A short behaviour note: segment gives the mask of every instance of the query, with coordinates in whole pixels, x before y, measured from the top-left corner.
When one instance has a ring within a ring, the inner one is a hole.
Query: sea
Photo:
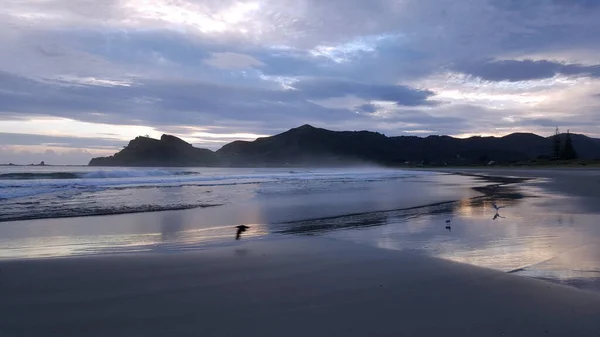
[[[243,224],[250,227],[240,241],[282,239],[297,236],[321,236],[388,249],[412,251],[455,261],[539,278],[592,290],[600,290],[600,228],[596,223],[597,215],[581,211],[570,196],[548,192],[545,179],[506,180],[456,172],[441,172],[373,167],[330,168],[144,168],[32,166],[1,166],[0,171],[0,259],[50,258],[87,255],[143,252],[169,253],[240,244],[235,238],[235,226]]]
[[[240,204],[252,199],[263,204],[293,202],[293,208],[301,208],[318,202],[314,211],[301,213],[308,216],[343,215],[345,209],[350,212],[355,210],[372,211],[395,208],[407,201],[402,189],[410,190],[411,199],[428,198],[433,195],[435,200],[451,200],[456,191],[436,191],[437,174],[430,172],[398,170],[375,168],[329,169],[197,168],[112,168],[78,167],[0,166],[0,221],[8,221],[121,214],[204,208]],[[304,220],[297,212],[289,220]]]

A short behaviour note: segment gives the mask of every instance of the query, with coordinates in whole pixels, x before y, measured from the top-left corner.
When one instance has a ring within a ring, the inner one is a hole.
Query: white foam
[[[81,175],[81,178],[93,179],[110,178],[121,178],[144,177],[169,176],[186,174],[185,172],[177,171],[171,171],[154,169],[152,170],[104,170],[85,173]]]
[[[386,180],[418,175],[428,174],[428,172],[422,172],[376,169],[354,170],[322,169],[295,171],[271,169],[240,170],[234,169],[215,169],[211,171],[206,171],[190,169],[186,171],[163,169],[115,169],[84,172],[72,172],[82,178],[66,179],[38,179],[16,180],[0,180],[0,199],[9,199],[26,197],[56,192],[63,193],[67,190],[76,190],[80,192],[92,192],[120,186],[127,188],[145,187],[152,186],[161,187],[182,185],[207,186],[273,182],[284,183],[280,188],[285,190],[287,188],[298,189],[285,183],[304,182],[325,183],[338,180],[349,181]]]

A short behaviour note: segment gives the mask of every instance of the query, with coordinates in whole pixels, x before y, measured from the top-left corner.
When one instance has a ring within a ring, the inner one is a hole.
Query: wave
[[[10,173],[0,174],[0,180],[25,180],[46,179],[74,179],[79,178],[77,173],[64,172],[53,172],[49,173]]]
[[[126,178],[149,177],[174,176],[189,175],[200,174],[196,172],[159,170],[107,170],[88,172],[32,172],[10,173],[0,174],[0,180],[34,180],[43,179],[47,180],[64,179],[91,179]]]
[[[144,177],[176,176],[189,175],[194,175],[198,174],[197,172],[183,171],[152,170],[114,170],[108,171],[99,171],[84,173],[81,178],[90,178],[94,179],[109,178],[121,178]]]
[[[204,204],[199,204],[160,205],[146,205],[97,208],[81,208],[76,210],[72,209],[66,209],[57,208],[51,211],[46,210],[37,212],[31,211],[26,213],[10,214],[0,214],[0,222],[30,220],[57,218],[66,218],[77,217],[96,216],[141,213],[167,211],[214,207],[222,206],[222,204]]]

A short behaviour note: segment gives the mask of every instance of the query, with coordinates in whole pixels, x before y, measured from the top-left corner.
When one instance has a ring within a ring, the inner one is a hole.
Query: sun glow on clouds
[[[131,86],[134,82],[127,80],[114,79],[91,77],[86,77],[64,76],[60,76],[50,81],[60,85],[83,85],[81,86],[89,85],[93,86],[114,87],[120,86],[125,87]]]
[[[161,134],[153,128],[145,126],[125,125],[113,125],[83,122],[64,118],[33,118],[26,121],[14,120],[0,121],[0,130],[9,130],[14,133],[33,134],[52,136],[68,136],[86,138],[96,138],[100,137],[126,141],[141,135],[149,135],[153,137],[160,137]]]
[[[249,133],[217,133],[199,132],[195,132],[185,136],[201,139],[203,138],[218,139],[244,139],[248,140],[249,139],[253,140],[257,138],[263,137],[267,137],[268,135],[255,134]]]
[[[97,123],[90,123],[62,118],[34,118],[26,121],[14,120],[0,121],[0,130],[7,130],[14,133],[34,134],[52,136],[68,136],[86,138],[91,138],[100,137],[127,141],[141,135],[147,135],[154,138],[159,138],[164,133],[169,133],[171,132],[164,132],[156,128],[136,125],[112,125]],[[187,132],[183,133],[179,132],[171,133],[185,138],[191,138],[199,140],[207,138],[220,140],[237,139],[241,139],[252,140],[261,137],[265,137],[268,135],[248,133],[219,133],[207,132],[212,128],[183,127]]]
[[[397,36],[389,35],[380,35],[376,36],[369,36],[356,39],[337,45],[319,45],[308,52],[315,57],[325,57],[337,63],[343,63],[351,61],[358,54],[365,52],[371,53],[376,51],[379,44],[384,41],[393,39],[397,39]]]
[[[437,92],[436,99],[456,101],[467,103],[476,103],[485,104],[493,108],[524,105],[534,105],[545,101],[547,97],[543,95],[517,94],[509,94],[478,92],[466,92],[459,90],[446,90]]]
[[[555,97],[557,91],[570,89],[579,86],[584,83],[585,79],[577,79],[561,76],[545,79],[515,82],[501,81],[497,82],[487,81],[475,77],[454,73],[446,73],[432,76],[428,78],[418,81],[415,85],[426,87],[436,93],[435,99],[448,103],[473,104],[493,109],[518,108],[529,108],[549,102]]]
[[[186,1],[176,0],[156,0],[152,1],[136,0],[129,0],[126,6],[137,13],[140,19],[146,19],[162,21],[172,25],[192,27],[203,33],[221,33],[229,31],[235,31],[243,33],[247,32],[247,28],[243,24],[252,20],[252,14],[260,9],[260,3],[246,3],[236,2],[232,6],[219,10],[215,11],[207,6],[200,3],[191,3]]]

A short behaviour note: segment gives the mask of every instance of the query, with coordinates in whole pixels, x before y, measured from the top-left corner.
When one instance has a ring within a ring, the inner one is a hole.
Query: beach
[[[2,331],[5,336],[165,336],[449,336],[597,336],[599,332],[600,295],[541,281],[408,253],[378,249],[323,238],[294,238],[290,239],[257,241],[202,252],[92,257],[2,263]]]
[[[600,270],[598,211],[592,207],[597,196],[589,186],[598,181],[599,171],[471,170],[412,177],[387,191],[390,181],[360,184],[359,192],[373,191],[408,195],[395,201],[399,206],[379,204],[330,209],[312,213],[310,201],[304,204],[304,214],[287,212],[284,203],[262,203],[258,217],[249,203],[220,220],[219,227],[230,228],[226,239],[205,241],[201,233],[204,225],[189,227],[192,222],[202,223],[201,213],[211,220],[220,208],[0,223],[0,228],[17,243],[29,242],[29,246],[2,249],[5,258],[0,263],[0,336],[600,336],[600,291],[597,290]],[[426,193],[417,194],[421,198],[412,205],[409,193],[402,193],[401,186],[436,186],[445,191],[430,199]],[[251,228],[238,242],[230,223],[247,212]],[[315,192],[310,199],[318,202],[330,198],[329,190]],[[358,194],[342,194],[342,202]],[[445,229],[447,219],[452,230]]]

